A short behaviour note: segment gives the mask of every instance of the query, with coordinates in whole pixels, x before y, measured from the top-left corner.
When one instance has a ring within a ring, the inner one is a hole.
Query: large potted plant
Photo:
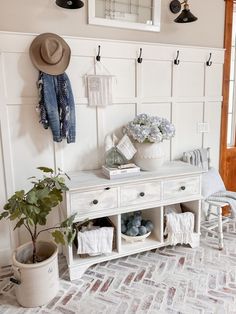
[[[175,134],[175,128],[173,124],[169,122],[166,118],[162,118],[157,116],[151,116],[147,114],[143,113],[138,115],[124,127],[124,132],[130,137],[134,144],[137,150],[137,152],[134,157],[134,162],[143,170],[147,170],[149,171],[156,170],[163,164],[164,160],[164,154],[161,143],[165,140],[172,138]]]
[[[25,307],[33,307],[40,306],[47,303],[57,294],[59,286],[58,263],[57,257],[58,253],[57,244],[71,244],[75,236],[75,231],[73,228],[74,215],[55,226],[46,226],[49,214],[60,204],[63,198],[63,192],[68,189],[65,183],[64,173],[60,170],[56,173],[50,168],[44,167],[39,167],[38,169],[43,172],[42,178],[30,177],[32,188],[27,192],[23,190],[17,191],[10,197],[4,207],[4,211],[0,215],[0,220],[6,218],[12,221],[17,220],[14,229],[24,227],[29,234],[31,241],[19,247],[14,251],[12,260],[14,275],[12,281],[16,283],[16,287],[15,291],[18,302]],[[41,235],[46,232],[50,232],[55,242],[52,241],[48,242],[39,240]]]

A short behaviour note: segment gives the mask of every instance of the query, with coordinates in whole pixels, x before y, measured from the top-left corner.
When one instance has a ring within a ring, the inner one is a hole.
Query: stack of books
[[[134,164],[126,164],[128,165],[123,165],[116,167],[118,168],[113,168],[105,166],[102,166],[102,171],[104,175],[110,179],[115,179],[132,176],[141,174],[140,173],[140,168]]]

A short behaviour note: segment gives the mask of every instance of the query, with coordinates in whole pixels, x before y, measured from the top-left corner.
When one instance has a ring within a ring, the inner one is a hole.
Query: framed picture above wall
[[[161,6],[161,0],[95,0],[88,0],[88,18],[89,24],[92,24],[105,26],[139,30],[159,32],[160,30]]]

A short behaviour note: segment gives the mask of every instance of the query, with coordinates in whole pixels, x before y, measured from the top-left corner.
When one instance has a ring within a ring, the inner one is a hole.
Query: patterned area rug
[[[11,267],[2,268],[0,274],[0,314],[25,314],[36,313],[45,314],[49,313],[60,314],[103,314],[107,313],[128,314],[135,313],[142,314],[167,313],[204,314],[217,313],[222,314],[226,313],[231,314],[236,313],[236,223],[225,224],[224,241],[225,246],[223,251],[217,250],[217,240],[207,234],[202,235],[201,246],[196,249],[182,246],[170,247],[135,255],[99,264],[89,268],[82,278],[71,283],[68,279],[68,274],[65,259],[60,256],[60,290],[57,296],[48,304],[40,308],[30,309],[24,309],[17,304],[14,294],[14,285],[8,281],[11,274]]]

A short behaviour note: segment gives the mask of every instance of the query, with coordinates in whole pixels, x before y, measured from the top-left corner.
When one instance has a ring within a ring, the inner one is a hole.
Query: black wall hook
[[[206,63],[207,66],[211,66],[212,65],[211,56],[212,58],[212,54],[211,52],[208,60]]]
[[[142,63],[142,59],[143,61],[142,56],[142,48],[140,48],[140,52],[139,56],[137,60],[138,63]]]
[[[100,52],[101,48],[99,44],[98,49],[98,53],[96,57],[96,60],[99,62],[101,59]]]
[[[176,59],[174,59],[174,63],[175,65],[179,65],[180,61],[178,58],[179,58],[179,51],[178,49]]]

